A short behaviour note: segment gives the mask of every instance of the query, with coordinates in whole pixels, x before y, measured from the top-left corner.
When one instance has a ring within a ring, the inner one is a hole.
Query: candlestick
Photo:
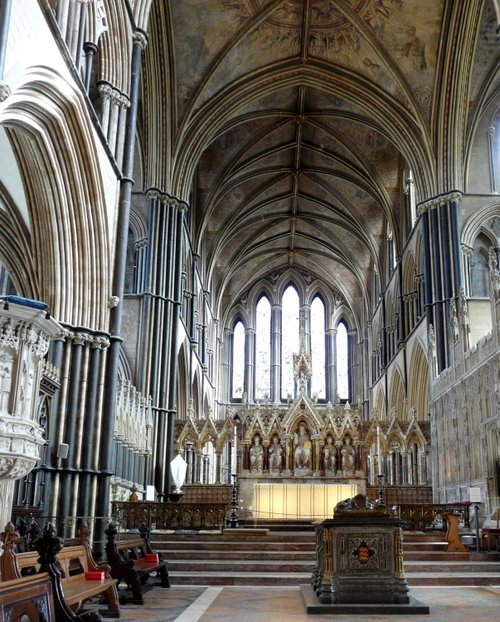
[[[380,443],[380,426],[381,425],[377,424],[377,452],[378,470],[378,474],[379,476],[383,475],[382,464],[381,450]]]

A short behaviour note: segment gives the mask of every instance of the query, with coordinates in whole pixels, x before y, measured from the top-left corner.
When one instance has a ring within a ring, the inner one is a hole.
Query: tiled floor
[[[494,587],[420,587],[411,589],[411,596],[430,606],[430,615],[395,615],[391,616],[371,615],[306,615],[299,587],[229,587],[173,586],[169,589],[155,588],[145,594],[145,606],[123,605],[121,609],[121,619],[125,622],[312,622],[397,622],[401,620],[408,622],[500,622],[500,576],[499,585]]]

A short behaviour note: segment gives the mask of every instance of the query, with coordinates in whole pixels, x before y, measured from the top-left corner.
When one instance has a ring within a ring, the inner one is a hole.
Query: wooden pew
[[[55,611],[58,622],[81,621],[81,614],[87,614],[83,609],[84,603],[95,596],[102,595],[109,607],[102,614],[114,618],[120,617],[116,581],[92,559],[89,547],[82,544],[73,546],[63,547],[62,539],[56,536],[54,528],[50,526],[43,532],[43,536],[36,542],[37,551],[29,551],[15,554],[14,549],[17,535],[12,524],[8,524],[2,536],[4,543],[4,551],[0,559],[1,575],[3,579],[19,579],[24,576],[44,572],[48,572],[52,585]],[[85,572],[104,572],[104,578],[96,580],[86,578]],[[100,619],[100,615],[96,614],[92,617],[96,620]]]
[[[31,622],[54,622],[55,618],[51,583],[47,573],[0,582],[0,622],[27,619]]]
[[[140,536],[131,538],[117,539],[117,527],[111,522],[105,530],[107,537],[106,550],[107,560],[111,568],[110,573],[119,582],[124,581],[132,592],[132,596],[129,601],[138,604],[144,604],[143,592],[153,585],[145,586],[152,573],[156,573],[159,578],[161,587],[170,587],[166,560],[162,560],[161,555],[152,551],[147,535],[147,530],[142,530]],[[158,555],[157,561],[149,561],[147,555]]]

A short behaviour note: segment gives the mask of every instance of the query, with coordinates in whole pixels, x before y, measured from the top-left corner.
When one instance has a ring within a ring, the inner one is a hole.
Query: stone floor
[[[227,587],[173,586],[169,589],[154,588],[145,594],[145,606],[123,605],[121,609],[121,621],[126,622],[311,622],[397,622],[401,620],[408,622],[462,622],[483,621],[492,622],[500,619],[500,579],[499,584],[494,586],[462,587],[416,587],[411,590],[411,595],[430,607],[430,615],[383,616],[379,615],[306,615],[299,587]]]

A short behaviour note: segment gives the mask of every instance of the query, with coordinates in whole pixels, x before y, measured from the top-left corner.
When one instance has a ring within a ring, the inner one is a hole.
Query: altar
[[[352,497],[360,492],[365,493],[365,480],[348,480],[341,483],[334,483],[326,481],[311,481],[311,479],[286,479],[278,482],[271,478],[262,478],[257,481],[253,478],[240,477],[239,483],[240,518],[250,519],[291,520],[295,519],[312,520],[322,520],[332,517],[334,507],[344,499]]]

